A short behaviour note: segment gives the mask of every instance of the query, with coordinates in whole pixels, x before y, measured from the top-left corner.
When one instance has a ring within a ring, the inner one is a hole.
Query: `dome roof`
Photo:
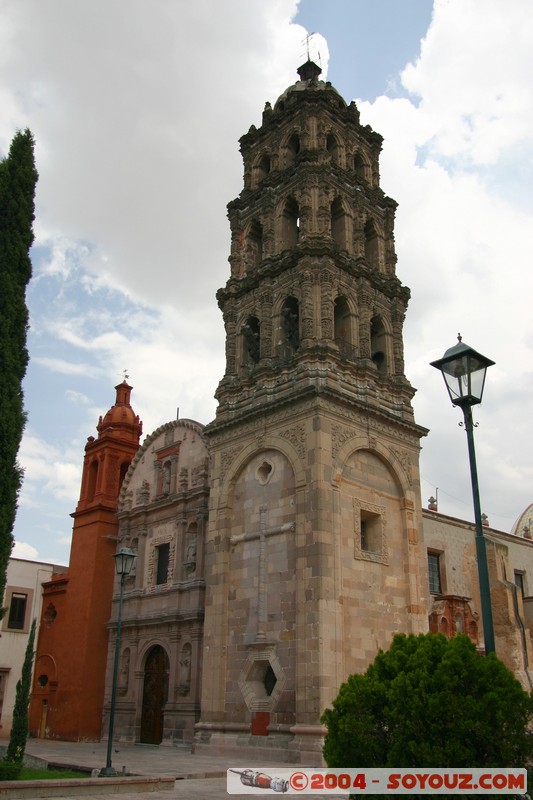
[[[526,508],[518,518],[513,526],[511,533],[517,536],[530,539],[533,538],[533,503]]]
[[[302,92],[309,89],[319,91],[326,91],[331,92],[346,106],[345,102],[337,91],[330,83],[319,80],[319,76],[322,71],[320,67],[309,59],[297,70],[300,80],[286,89],[280,96],[275,103],[274,110],[282,110],[285,103],[294,92]]]
[[[114,404],[103,417],[100,417],[97,427],[99,438],[105,435],[110,435],[122,437],[139,436],[142,432],[142,424],[130,405],[130,397],[132,388],[125,380],[115,387],[116,391],[116,400]]]

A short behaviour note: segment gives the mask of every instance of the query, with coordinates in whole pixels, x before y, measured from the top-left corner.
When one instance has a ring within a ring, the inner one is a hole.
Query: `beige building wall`
[[[17,682],[20,678],[32,621],[40,619],[42,600],[41,583],[50,580],[53,571],[61,571],[61,567],[48,563],[11,558],[8,565],[6,590],[2,605],[7,609],[0,625],[0,739],[8,739],[10,735]]]
[[[533,600],[529,593],[533,590],[533,543],[531,539],[495,530],[487,526],[483,530],[486,541],[491,593],[491,603],[495,636],[496,654],[517,676],[528,692],[533,688],[532,614]],[[441,582],[441,596],[434,595],[430,611],[443,618],[449,615],[450,604],[457,612],[462,598],[470,620],[475,622],[478,632],[477,645],[483,650],[484,642],[477,562],[474,524],[430,511],[423,511],[425,545],[428,552],[438,556]],[[452,627],[447,631],[448,635],[457,632],[452,619]]]

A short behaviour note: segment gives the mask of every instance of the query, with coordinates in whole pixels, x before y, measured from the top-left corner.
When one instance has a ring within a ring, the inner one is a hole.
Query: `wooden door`
[[[160,744],[163,738],[164,706],[168,698],[168,687],[169,661],[165,650],[160,646],[155,646],[150,651],[146,659],[144,677],[142,712],[140,739],[141,743]]]

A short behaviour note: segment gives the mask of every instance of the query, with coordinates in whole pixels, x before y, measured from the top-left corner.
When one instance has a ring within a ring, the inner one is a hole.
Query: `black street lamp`
[[[115,562],[116,572],[120,577],[120,589],[115,648],[109,723],[106,766],[99,773],[100,777],[106,777],[115,776],[116,772],[112,765],[112,754],[114,722],[120,646],[123,595],[125,579],[130,573],[135,559],[138,555],[133,550],[123,547],[114,554]]]
[[[461,335],[458,335],[458,344],[447,350],[442,358],[430,364],[441,371],[452,403],[462,409],[464,416],[464,425],[467,437],[475,518],[476,544],[482,618],[485,644],[485,653],[495,652],[495,644],[485,537],[483,533],[482,517],[479,496],[479,488],[474,444],[472,406],[481,403],[487,368],[495,363],[477,352],[462,342]]]

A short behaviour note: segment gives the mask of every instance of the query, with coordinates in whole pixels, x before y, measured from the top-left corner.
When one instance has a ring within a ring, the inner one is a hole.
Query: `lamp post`
[[[109,723],[106,766],[99,773],[101,777],[107,777],[116,775],[116,771],[112,766],[112,754],[114,721],[120,647],[121,626],[123,595],[125,579],[130,573],[134,560],[138,556],[135,552],[129,548],[123,547],[114,554],[116,571],[116,574],[120,576],[120,590],[115,647],[111,697]]]
[[[482,617],[485,645],[485,653],[495,652],[495,647],[486,546],[482,522],[476,461],[474,445],[472,406],[481,403],[487,368],[495,363],[463,343],[460,333],[457,344],[446,351],[441,359],[431,362],[431,366],[441,370],[452,404],[461,408],[464,416],[464,425],[467,436],[474,509],[476,537],[476,547]]]

